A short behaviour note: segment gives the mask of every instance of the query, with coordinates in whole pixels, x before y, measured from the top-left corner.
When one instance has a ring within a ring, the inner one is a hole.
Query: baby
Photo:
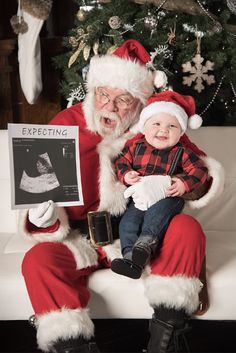
[[[191,96],[184,96],[172,91],[167,91],[154,94],[148,101],[146,106],[140,113],[139,128],[143,135],[126,146],[123,150],[121,155],[115,162],[118,179],[127,186],[132,186],[125,191],[126,196],[130,196],[129,189],[131,189],[144,178],[150,178],[154,175],[159,177],[158,189],[150,190],[158,196],[159,200],[147,208],[140,199],[131,199],[119,225],[119,231],[123,258],[118,258],[112,261],[111,269],[116,273],[136,279],[140,277],[143,269],[153,254],[161,244],[162,240],[172,218],[183,210],[184,204],[183,195],[200,187],[207,180],[208,171],[203,161],[191,150],[183,146],[180,141],[180,137],[184,134],[191,119],[199,122],[200,116],[195,115],[195,102]]]

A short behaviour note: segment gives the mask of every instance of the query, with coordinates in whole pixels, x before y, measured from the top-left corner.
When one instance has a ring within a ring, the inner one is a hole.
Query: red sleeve
[[[130,140],[129,146],[128,143],[123,149],[121,154],[115,161],[115,166],[117,174],[118,179],[124,184],[126,185],[125,180],[124,182],[124,177],[126,173],[133,170],[133,164],[132,166],[133,160],[133,154],[136,144],[134,143]]]
[[[186,188],[186,192],[189,192],[194,190],[198,188],[207,180],[208,174],[208,170],[205,164],[201,158],[190,150],[185,148],[182,158],[182,162],[183,174],[179,175],[180,179],[184,182]]]

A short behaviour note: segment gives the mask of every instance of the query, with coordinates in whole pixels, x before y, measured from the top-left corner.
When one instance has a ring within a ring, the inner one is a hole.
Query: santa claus
[[[152,94],[154,85],[163,85],[165,78],[162,73],[150,71],[146,65],[150,60],[150,56],[138,41],[128,40],[111,55],[95,56],[91,59],[87,80],[87,94],[84,102],[75,105],[59,113],[51,123],[57,125],[79,125],[79,135],[81,174],[84,205],[59,208],[50,200],[27,212],[21,218],[21,232],[36,243],[26,254],[22,266],[22,270],[30,299],[35,312],[38,346],[42,351],[59,353],[99,352],[94,340],[94,326],[87,309],[89,297],[88,276],[102,266],[109,267],[111,262],[117,255],[119,239],[106,246],[94,246],[85,236],[89,231],[87,216],[90,211],[105,212],[109,215],[114,235],[119,218],[125,210],[127,201],[124,197],[125,186],[116,179],[113,162],[129,139],[133,138],[137,132],[136,127],[139,113],[148,98]],[[199,276],[205,254],[205,237],[199,223],[189,215],[182,214],[174,217],[168,228],[158,255],[154,257],[142,278],[144,282],[146,296],[153,310],[153,316],[150,323],[150,340],[147,349],[148,353],[162,353],[176,349],[171,346],[186,328],[186,321],[199,307],[199,296],[202,286]],[[196,205],[206,204],[218,192],[222,184],[221,173],[218,163],[205,156],[209,172],[213,176],[210,189]],[[184,135],[181,141],[200,155],[204,154]],[[152,186],[143,183],[142,195],[151,195],[146,190],[156,185],[152,182]]]

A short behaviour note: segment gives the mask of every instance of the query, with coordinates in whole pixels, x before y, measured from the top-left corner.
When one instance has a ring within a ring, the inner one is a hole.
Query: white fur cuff
[[[195,277],[191,278],[180,276],[159,276],[150,274],[144,281],[145,289],[145,293],[148,299],[149,303],[152,307],[156,307],[162,305],[168,308],[180,309],[184,309],[186,313],[190,315],[197,310],[199,303],[199,297],[198,295],[203,285],[199,279]]]
[[[43,351],[49,352],[56,341],[60,339],[66,340],[72,338],[77,338],[80,336],[88,340],[94,335],[94,326],[88,314],[88,309],[65,309],[65,308],[59,311],[54,311],[41,315],[37,317],[37,340],[39,348]]]
[[[40,232],[32,234],[27,230],[25,225],[28,215],[28,210],[24,210],[20,211],[19,218],[19,231],[21,235],[25,238],[29,240],[30,239],[33,243],[46,242],[44,241],[51,242],[59,242],[66,238],[69,232],[70,228],[68,221],[68,217],[64,208],[60,207],[59,209],[58,207],[58,218],[60,222],[60,226],[59,226],[58,230],[50,234],[46,232]]]

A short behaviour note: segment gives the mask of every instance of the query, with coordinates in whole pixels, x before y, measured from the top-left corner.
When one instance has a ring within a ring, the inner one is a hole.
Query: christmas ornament
[[[200,51],[200,47],[201,37],[197,35],[197,52],[191,62],[187,62],[183,64],[182,65],[182,70],[184,73],[188,72],[191,74],[188,76],[184,76],[183,78],[183,82],[181,82],[185,85],[190,86],[195,82],[195,84],[194,89],[199,93],[201,93],[204,88],[205,88],[203,84],[204,80],[208,85],[215,83],[215,80],[213,75],[208,75],[208,70],[213,70],[214,66],[214,63],[208,60],[206,61],[205,65],[202,65],[204,58],[201,56]],[[193,65],[190,63],[193,62]]]
[[[83,67],[82,70],[82,75],[83,81],[86,81],[87,75],[89,69],[89,65],[87,65]]]
[[[123,27],[125,31],[124,30],[124,34],[126,32],[130,32],[128,31],[133,32],[134,30],[134,25],[129,24],[129,23],[125,24],[124,23]]]
[[[96,40],[93,45],[93,51],[94,55],[98,55],[99,44],[99,40]]]
[[[151,15],[151,13],[149,12],[147,17],[144,18],[144,26],[151,31],[154,31],[156,29],[157,25],[157,20],[155,16]]]
[[[85,40],[81,40],[77,49],[72,55],[69,59],[68,66],[69,69],[75,62],[80,54],[85,47],[86,45],[87,44],[83,41]]]
[[[89,33],[87,33],[83,30],[81,30],[78,32],[82,34],[76,39],[76,41],[78,46],[77,48],[70,58],[69,57],[68,68],[69,68],[74,64],[81,52],[83,52],[83,56],[85,61],[87,61],[90,55],[91,49],[93,49],[93,52],[96,56],[98,53],[99,46],[99,42],[97,39],[94,43],[92,47],[91,46],[87,44],[87,38],[89,37]],[[89,26],[88,25],[87,30],[89,30],[91,26]]]
[[[81,83],[80,83],[78,87],[79,88],[73,89],[70,93],[68,99],[67,97],[68,102],[67,107],[69,107],[73,105],[74,100],[76,100],[78,102],[82,101],[85,97],[85,92],[83,87]]]
[[[232,13],[236,15],[236,0],[227,0],[227,5],[229,9]]]
[[[119,16],[113,16],[109,19],[108,23],[111,28],[116,30],[120,28],[121,26],[121,18],[120,20]]]
[[[117,45],[113,45],[109,48],[108,49],[106,53],[106,54],[110,54],[110,55],[119,47]]]
[[[88,25],[86,28],[86,29],[88,33],[92,33],[93,31],[93,26],[92,25]]]
[[[87,17],[87,11],[86,11],[82,9],[81,9],[77,12],[76,16],[78,20],[82,22],[86,21]]]
[[[168,36],[167,41],[168,44],[170,45],[174,45],[176,42],[176,33],[175,35],[176,29],[176,24],[175,22],[173,28],[170,28],[170,31],[167,36]]]
[[[23,16],[21,15],[19,16],[15,15],[10,19],[10,23],[15,34],[17,34],[22,33],[20,34],[26,33],[28,29],[28,25],[27,24],[24,20]]]
[[[71,36],[70,38],[69,36],[69,43],[70,43],[72,47],[76,47],[78,43],[76,37]]]
[[[85,33],[84,29],[82,28],[78,28],[77,31],[78,36],[83,36]]]
[[[171,59],[172,57],[172,53],[170,49],[169,49],[167,44],[163,45],[159,45],[156,49],[155,47],[154,52],[150,52],[151,62],[153,62],[156,57],[157,56],[161,56],[165,59]]]
[[[83,56],[85,61],[87,61],[89,57],[91,49],[91,46],[87,45],[86,44],[83,50]]]

